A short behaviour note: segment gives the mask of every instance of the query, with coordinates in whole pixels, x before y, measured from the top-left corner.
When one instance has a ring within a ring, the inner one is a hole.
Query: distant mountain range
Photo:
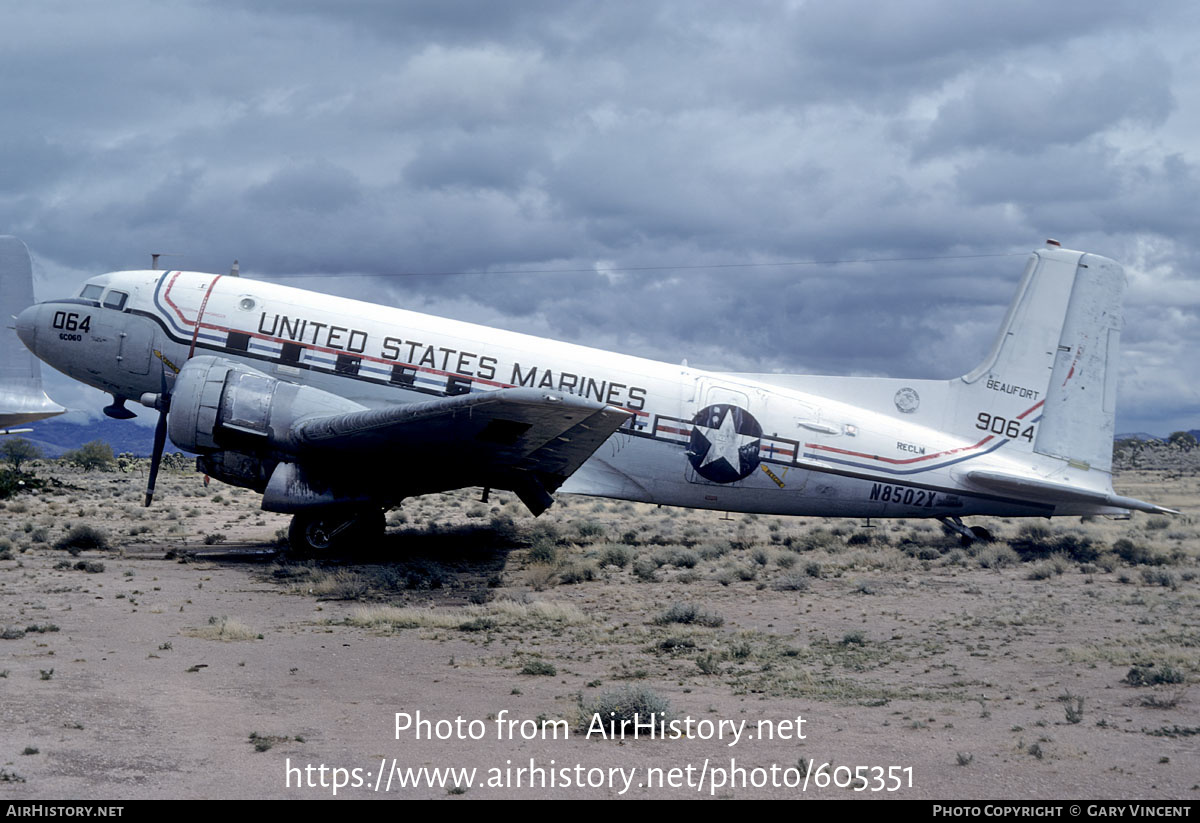
[[[119,421],[106,418],[86,423],[69,422],[54,418],[29,424],[32,432],[20,435],[39,446],[47,458],[58,458],[65,451],[78,448],[85,443],[99,439],[112,445],[114,454],[127,453],[142,457],[150,456],[153,446],[153,428],[136,424],[131,421]],[[1142,432],[1116,434],[1114,440],[1164,441],[1168,438]],[[180,451],[168,441],[167,452]],[[1200,439],[1200,429],[1191,429],[1190,433]]]
[[[107,418],[82,424],[52,418],[22,426],[32,428],[32,432],[19,435],[36,444],[47,458],[58,458],[66,451],[78,448],[89,441],[100,440],[110,444],[114,454],[129,453],[144,457],[152,453],[154,428],[135,424],[131,421],[120,421]],[[167,452],[178,451],[168,440]]]
[[[1117,441],[1125,440],[1152,441],[1166,442],[1169,437],[1162,437],[1142,432],[1135,432],[1133,433],[1123,433],[1115,435],[1114,440]],[[1191,429],[1188,433],[1200,440],[1200,429]]]

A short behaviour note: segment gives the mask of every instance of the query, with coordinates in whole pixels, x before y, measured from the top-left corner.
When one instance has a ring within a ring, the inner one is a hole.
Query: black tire
[[[384,514],[381,509],[353,510],[338,509],[295,514],[288,531],[289,552],[292,556],[305,558],[322,556],[337,552],[354,551],[374,546],[383,535],[385,526]]]
[[[992,543],[995,539],[991,532],[986,528],[979,526],[973,526],[968,528],[972,536],[960,535],[960,545],[965,548],[969,547],[977,542],[982,543]]]

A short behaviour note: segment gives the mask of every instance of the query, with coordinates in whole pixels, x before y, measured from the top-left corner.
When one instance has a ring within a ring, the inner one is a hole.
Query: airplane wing
[[[399,483],[409,495],[473,485],[512,489],[537,514],[551,504],[550,494],[629,418],[629,412],[595,401],[568,394],[525,388],[511,388],[326,416],[302,418],[292,425],[288,437],[295,452],[306,459],[335,460],[345,468],[357,464],[374,475],[383,466],[397,466]]]
[[[1180,514],[1177,511],[1150,503],[1112,493],[1000,472],[979,470],[964,473],[967,480],[998,491],[1036,499],[1046,503],[1087,503],[1160,514]]]

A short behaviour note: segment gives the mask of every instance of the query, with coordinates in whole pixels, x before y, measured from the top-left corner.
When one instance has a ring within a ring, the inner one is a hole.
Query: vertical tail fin
[[[61,414],[65,410],[49,399],[43,391],[38,360],[19,340],[13,328],[13,317],[34,303],[31,260],[25,245],[16,237],[0,235],[0,428]]]
[[[1061,458],[1080,468],[1111,472],[1111,462],[1121,310],[1125,281],[1122,266],[1107,258],[1056,248],[1034,251],[1007,315],[988,357],[962,380],[955,405],[957,425],[965,431],[977,430],[1008,438],[1006,447]]]

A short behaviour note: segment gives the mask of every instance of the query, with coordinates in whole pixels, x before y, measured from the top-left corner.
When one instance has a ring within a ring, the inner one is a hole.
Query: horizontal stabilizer
[[[991,489],[1028,498],[1036,498],[1039,502],[1054,503],[1086,503],[1158,514],[1179,514],[1178,511],[1113,493],[1000,472],[980,471],[965,472],[965,479]]]

